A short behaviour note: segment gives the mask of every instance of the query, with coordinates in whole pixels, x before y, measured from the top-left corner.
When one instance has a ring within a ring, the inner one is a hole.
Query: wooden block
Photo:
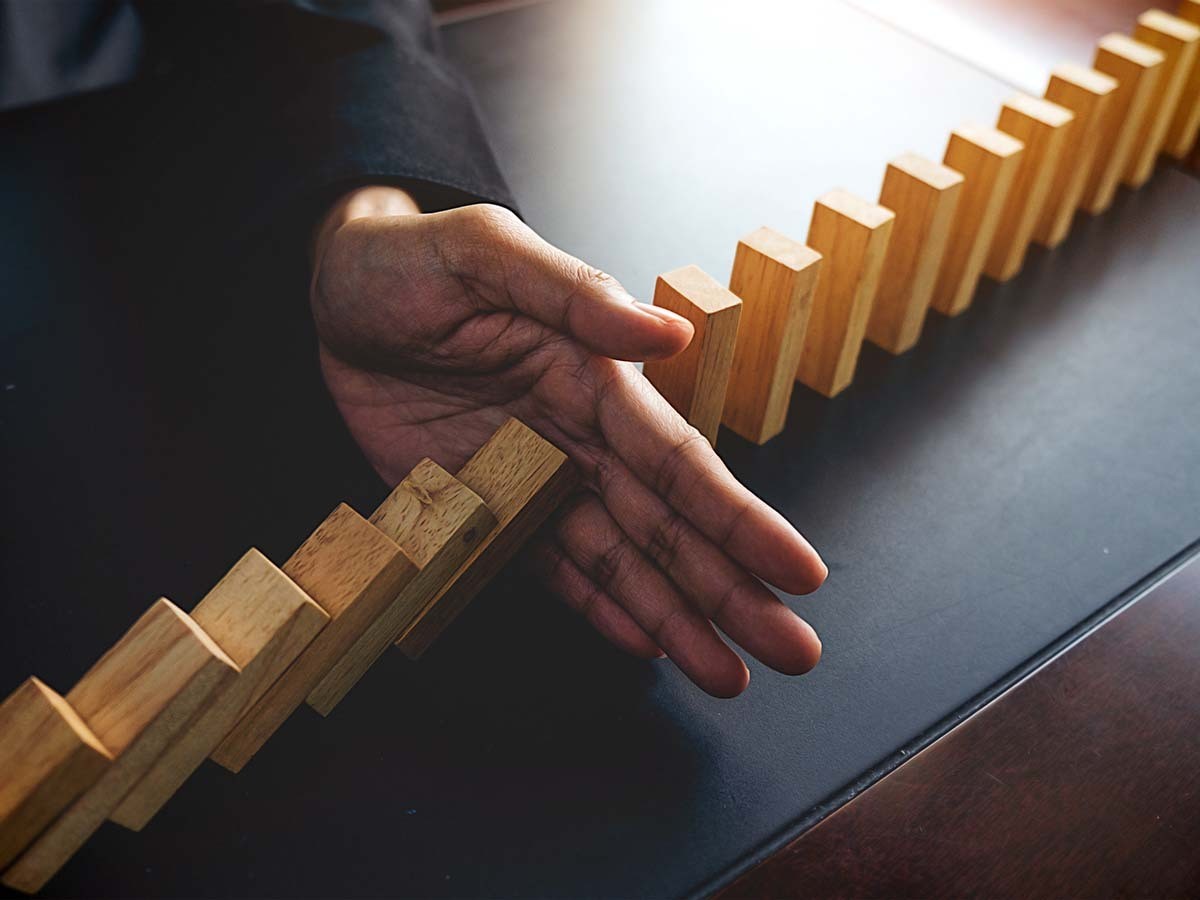
[[[1139,143],[1127,173],[1127,183],[1140,187],[1152,174],[1158,154],[1164,151],[1180,159],[1195,141],[1200,122],[1200,27],[1186,20],[1152,8],[1138,16],[1133,38],[1164,53],[1163,72],[1138,139]]]
[[[944,165],[932,162],[912,153],[906,153],[888,163],[879,199],[881,205],[894,211],[896,218],[883,268],[879,289],[867,327],[867,338],[890,353],[900,354],[914,346],[919,338],[950,236],[950,229],[964,180],[962,174]]]
[[[192,618],[240,668],[240,672],[218,689],[110,816],[111,820],[134,830],[142,829],[216,747],[242,715],[288,667],[330,619],[328,615],[260,552],[251,548],[206,595],[191,613]]]
[[[1069,144],[1057,169],[1033,235],[1034,240],[1044,246],[1052,248],[1061,244],[1069,232],[1102,138],[1103,122],[1118,84],[1116,80],[1095,70],[1073,64],[1063,64],[1053,70],[1045,94],[1046,99],[1073,112],[1075,119]]]
[[[1195,160],[1200,149],[1197,139],[1200,135],[1200,53],[1197,53],[1197,59],[1185,85],[1178,110],[1170,128],[1164,152],[1186,163],[1191,158],[1190,166],[1196,168]],[[1200,26],[1200,0],[1180,0],[1176,15],[1194,25]]]
[[[247,710],[214,751],[212,759],[235,773],[240,770],[377,618],[418,571],[399,546],[344,503],[339,505],[281,568],[284,572],[329,615],[330,621]]]
[[[819,198],[814,205],[807,243],[824,257],[823,272],[816,287],[809,324],[797,372],[797,379],[827,397],[834,396],[851,384],[879,282],[895,216],[892,211],[836,188]]]
[[[683,316],[691,322],[695,330],[692,340],[685,350],[670,359],[645,362],[644,374],[676,411],[715,445],[724,406],[741,311],[741,300],[695,265],[689,265],[661,275],[656,282],[654,304]]]
[[[98,828],[212,694],[237,673],[236,665],[189,617],[166,599],[159,599],[91,669],[66,696],[67,702],[115,758],[103,775],[48,827],[3,875],[3,884],[28,893],[38,891]]]
[[[460,469],[455,477],[482,499],[498,523],[456,572],[397,643],[407,656],[417,660],[455,619],[489,580],[497,574],[576,485],[575,470],[563,453],[518,420],[510,418]]]
[[[967,125],[953,130],[943,159],[946,165],[964,175],[964,183],[951,227],[951,234],[931,300],[931,307],[946,315],[958,315],[970,305],[1005,202],[1024,150],[1022,142],[997,130],[981,126]]]
[[[410,627],[451,577],[498,524],[480,497],[431,460],[425,458],[402,480],[370,517],[370,522],[398,544],[419,568],[417,575],[403,587],[390,606],[369,627],[308,695],[308,703],[322,715],[327,715],[385,650]]]
[[[1048,101],[1021,94],[1004,103],[997,124],[997,129],[1022,141],[1025,147],[984,266],[984,273],[1001,282],[1012,279],[1021,269],[1036,225],[1049,195],[1050,188],[1063,160],[1075,118],[1070,110]]]
[[[35,677],[30,677],[0,705],[0,824],[0,872],[14,859],[65,809],[85,790],[91,787],[108,768],[112,760],[111,754],[63,698]]]
[[[1097,154],[1084,191],[1083,208],[1095,216],[1103,212],[1111,205],[1119,180],[1127,167],[1162,71],[1163,53],[1119,33],[1105,35],[1098,43],[1093,65],[1095,69],[1116,79],[1119,83],[1109,104],[1110,108],[1102,124]]]

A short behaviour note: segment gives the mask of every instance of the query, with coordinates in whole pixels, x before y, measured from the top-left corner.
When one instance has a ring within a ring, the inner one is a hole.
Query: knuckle
[[[688,424],[682,437],[669,449],[657,469],[653,480],[655,491],[662,496],[670,497],[676,494],[681,481],[681,476],[686,470],[689,457],[699,449],[699,445],[708,446],[708,440],[693,426]]]
[[[656,564],[665,571],[670,572],[675,568],[686,533],[686,527],[681,518],[673,513],[668,513],[665,517],[655,522],[647,544],[647,551]]]

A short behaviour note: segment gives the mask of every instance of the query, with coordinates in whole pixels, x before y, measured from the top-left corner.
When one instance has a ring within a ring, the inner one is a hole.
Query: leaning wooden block
[[[0,705],[0,872],[85,790],[91,787],[108,768],[112,760],[111,754],[64,699],[35,677],[30,677]]]
[[[835,396],[851,383],[878,286],[895,216],[892,211],[837,188],[815,201],[807,243],[825,257],[824,270],[815,290],[812,311],[797,373],[798,380],[828,397]]]
[[[1183,19],[1153,8],[1139,15],[1133,36],[1136,40],[1159,50],[1164,54],[1163,73],[1150,103],[1150,109],[1144,121],[1126,177],[1126,183],[1136,187],[1144,183],[1152,173],[1158,154],[1164,150],[1177,158],[1183,156],[1195,141],[1200,117],[1200,27]]]
[[[29,893],[39,890],[98,828],[215,691],[238,672],[235,664],[189,617],[166,599],[159,599],[93,667],[67,695],[66,700],[102,744],[114,755],[114,762],[99,779],[48,827],[2,876],[4,884]]]
[[[1164,152],[1179,160],[1186,160],[1193,149],[1197,147],[1197,139],[1200,135],[1200,52],[1197,57],[1184,88],[1174,120],[1169,130]],[[1200,27],[1200,0],[1181,0],[1176,13],[1181,19]]]
[[[519,421],[510,418],[460,469],[455,477],[482,499],[497,520],[497,524],[427,606],[397,643],[406,655],[418,659],[464,609],[482,588],[515,554],[576,484],[575,471],[564,453]]]
[[[282,570],[331,617],[328,623],[287,668],[246,711],[212,754],[214,761],[237,773],[251,758],[376,619],[418,571],[399,546],[344,503],[339,505],[283,566]]]
[[[661,275],[657,280],[654,297],[654,304],[688,318],[696,332],[685,350],[670,359],[645,362],[644,374],[674,408],[715,446],[724,406],[739,325],[742,301],[695,265],[689,265]]]
[[[384,651],[410,627],[447,581],[474,552],[498,523],[481,498],[431,460],[425,458],[402,480],[370,517],[370,522],[398,544],[420,569],[381,615],[368,628],[307,696],[308,705],[327,716]]]
[[[906,153],[888,163],[879,199],[880,204],[894,211],[896,216],[878,291],[867,327],[867,338],[890,353],[900,354],[914,346],[919,338],[932,295],[939,269],[948,245],[950,229],[964,180],[962,174],[944,165],[932,162],[912,153]]]
[[[141,830],[216,747],[242,715],[286,669],[330,619],[328,615],[260,552],[251,548],[208,593],[191,613],[192,618],[240,668],[240,672],[213,692],[204,707],[184,729],[109,817],[114,821],[133,830]]]

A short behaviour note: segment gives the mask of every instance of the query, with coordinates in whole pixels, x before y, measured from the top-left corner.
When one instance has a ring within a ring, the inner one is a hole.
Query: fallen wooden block
[[[920,335],[933,292],[937,276],[949,242],[951,226],[964,180],[961,173],[912,153],[906,153],[888,163],[879,199],[881,205],[895,212],[896,218],[884,263],[879,288],[867,327],[866,338],[890,353],[901,354],[915,345]]]
[[[1165,151],[1178,158],[1184,154],[1195,141],[1200,119],[1200,27],[1184,19],[1152,8],[1138,17],[1133,36],[1138,41],[1161,51],[1164,55],[1163,72],[1153,96],[1125,177],[1125,183],[1136,188],[1145,182],[1153,172],[1158,155]]]
[[[323,610],[260,552],[251,548],[208,593],[191,613],[192,620],[239,666],[240,672],[213,692],[205,704],[114,811],[111,820],[134,830],[141,830],[218,745],[242,715],[288,667],[331,618]]]
[[[443,587],[447,581],[471,555],[498,523],[480,497],[428,458],[423,460],[402,480],[370,517],[370,522],[398,544],[420,571],[402,587],[395,599],[310,692],[306,701],[321,714],[327,716],[368,669],[412,624]]]
[[[970,305],[1024,148],[1021,141],[992,128],[969,125],[955,129],[951,134],[943,162],[951,168],[962,173],[965,179],[951,227],[951,235],[935,285],[930,306],[945,315],[958,315]]]
[[[112,765],[30,845],[3,875],[4,884],[24,892],[37,892],[99,827],[211,695],[238,671],[235,664],[188,616],[164,598],[157,601],[93,667],[67,695],[66,700],[102,744],[115,756]]]
[[[822,263],[821,255],[807,246],[764,226],[741,239],[737,245],[730,281],[730,291],[743,301],[731,371],[721,423],[746,439],[760,445],[783,430],[810,313],[812,297]]]
[[[0,704],[0,865],[0,872],[14,859],[66,808],[85,790],[91,787],[108,768],[112,760],[111,754],[64,699],[35,677],[31,677]]]
[[[737,297],[696,266],[689,265],[658,276],[654,294],[654,304],[688,318],[696,331],[687,349],[669,359],[648,361],[644,365],[644,375],[677,411],[715,446],[729,381],[742,304]]]

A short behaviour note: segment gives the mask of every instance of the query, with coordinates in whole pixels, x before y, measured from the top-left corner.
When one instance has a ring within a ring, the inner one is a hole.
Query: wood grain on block
[[[697,266],[689,265],[661,275],[656,282],[654,304],[688,318],[696,332],[687,348],[670,359],[647,361],[643,373],[677,411],[715,446],[729,381],[742,304],[738,298]]]
[[[418,659],[480,591],[520,549],[533,533],[576,485],[575,470],[563,452],[517,420],[511,418],[464,464],[455,477],[481,498],[498,522],[397,643],[408,657]]]
[[[86,789],[92,786],[108,768],[112,760],[111,754],[63,698],[35,677],[30,677],[0,704],[0,872]]]
[[[1055,174],[1032,237],[1037,243],[1050,248],[1058,246],[1068,235],[1102,139],[1102,126],[1118,84],[1116,80],[1093,69],[1069,63],[1056,67],[1052,72],[1045,94],[1046,99],[1073,112],[1075,119],[1070,140]]]
[[[1022,141],[1025,146],[984,266],[985,275],[1002,282],[1012,279],[1022,268],[1036,225],[1048,198],[1051,186],[1063,162],[1068,138],[1073,135],[1074,115],[1070,110],[1049,101],[1020,94],[1003,103],[997,125],[997,129]]]
[[[1107,210],[1112,202],[1120,179],[1127,167],[1161,73],[1164,57],[1160,51],[1120,34],[1115,33],[1104,36],[1098,43],[1093,68],[1116,79],[1118,83],[1102,125],[1097,154],[1084,191],[1083,208],[1091,214],[1097,215]]]
[[[329,615],[330,621],[247,710],[211,756],[213,760],[237,773],[302,702],[316,685],[381,614],[419,570],[398,545],[344,503],[339,505],[282,567],[282,571]]]
[[[783,430],[810,313],[812,296],[823,258],[810,247],[763,226],[740,240],[736,248],[729,290],[743,301],[722,423],[744,438],[760,445]]]
[[[943,159],[946,165],[964,175],[964,183],[951,227],[951,234],[931,299],[931,308],[947,315],[957,315],[970,306],[987,255],[1024,148],[1022,142],[995,129],[980,126],[968,125],[953,130]]]
[[[329,616],[290,579],[256,549],[250,549],[206,595],[191,613],[192,618],[240,668],[240,672],[213,692],[208,701],[110,816],[113,821],[135,830],[141,830],[218,745],[242,715],[289,666],[329,620]]]
[[[894,211],[896,215],[878,291],[867,327],[867,338],[890,353],[900,354],[914,346],[919,338],[950,236],[950,230],[963,182],[962,174],[944,165],[927,160],[913,153],[906,153],[888,163],[879,199],[880,204]]]
[[[1134,187],[1142,185],[1153,172],[1158,155],[1165,151],[1177,158],[1185,154],[1195,140],[1200,119],[1200,27],[1184,19],[1152,8],[1138,17],[1134,33],[1135,40],[1160,50],[1164,55],[1163,70],[1138,137],[1132,159],[1126,173],[1126,183]]]
[[[398,639],[430,604],[448,580],[474,552],[498,522],[480,497],[430,459],[424,459],[402,480],[370,517],[370,522],[398,544],[420,569],[381,615],[368,628],[307,696],[308,704],[326,716],[391,644]]]
[[[215,691],[237,674],[236,665],[191,618],[167,600],[160,598],[84,676],[65,699],[115,759],[99,779],[66,809],[3,874],[4,884],[25,892],[37,892],[99,827]]]

